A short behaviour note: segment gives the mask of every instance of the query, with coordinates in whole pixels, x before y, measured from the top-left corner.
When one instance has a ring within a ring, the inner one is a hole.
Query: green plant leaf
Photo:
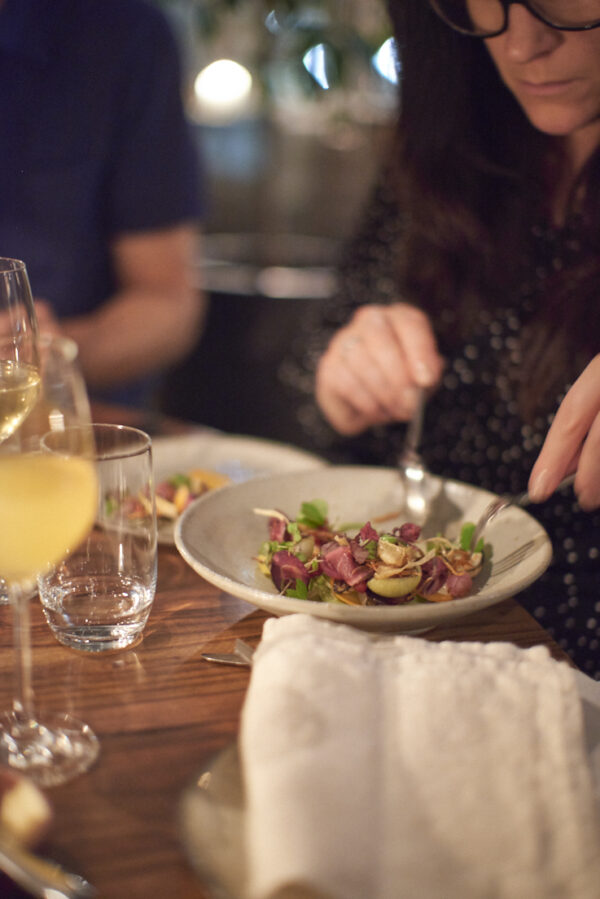
[[[317,528],[324,526],[327,520],[328,506],[324,500],[316,499],[310,502],[306,502],[302,503],[298,521],[309,527]]]

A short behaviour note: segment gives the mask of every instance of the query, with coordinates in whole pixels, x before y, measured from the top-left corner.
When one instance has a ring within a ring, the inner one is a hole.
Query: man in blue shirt
[[[197,224],[202,212],[197,153],[182,108],[178,48],[162,13],[142,0],[0,0],[0,254],[26,261],[42,329],[59,329],[78,342],[82,367],[92,394],[126,386],[129,399],[141,400],[140,385],[187,353],[197,338],[204,304],[194,284],[194,265],[198,250]]]

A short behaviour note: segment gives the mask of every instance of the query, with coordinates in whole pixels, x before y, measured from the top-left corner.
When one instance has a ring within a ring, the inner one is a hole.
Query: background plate
[[[175,473],[184,473],[195,468],[205,468],[226,474],[234,483],[241,483],[253,478],[274,473],[313,469],[325,465],[325,460],[298,448],[269,440],[238,435],[228,435],[208,430],[183,436],[153,438],[152,446],[155,480],[156,485]],[[159,520],[159,542],[173,544],[173,522]]]
[[[546,531],[530,514],[517,507],[509,507],[489,525],[484,537],[493,546],[493,557],[476,580],[474,593],[462,599],[441,603],[392,606],[360,607],[293,599],[279,595],[271,581],[261,573],[255,559],[261,545],[267,537],[267,519],[254,513],[254,507],[275,508],[294,518],[302,503],[319,498],[327,501],[331,524],[360,523],[393,513],[403,506],[402,486],[397,470],[362,466],[326,466],[315,470],[261,478],[206,494],[190,506],[178,520],[175,530],[175,542],[184,559],[204,578],[224,591],[239,597],[272,614],[279,615],[301,612],[356,626],[365,630],[405,632],[436,626],[487,607],[521,591],[543,573],[551,560],[551,545]],[[423,532],[424,536],[441,533],[451,537],[457,535],[462,522],[476,520],[495,495],[467,484],[431,477],[437,494]],[[522,546],[528,547],[523,559],[507,567],[503,561]],[[401,515],[385,520],[386,529],[407,520]]]

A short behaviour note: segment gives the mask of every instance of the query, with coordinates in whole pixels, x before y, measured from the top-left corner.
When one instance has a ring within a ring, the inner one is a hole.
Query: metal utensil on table
[[[208,652],[200,654],[204,660],[214,662],[238,666],[251,666],[254,651],[251,646],[239,638],[235,640],[234,653],[214,653]]]
[[[506,495],[493,500],[484,511],[480,517],[475,527],[471,541],[471,549],[475,548],[485,529],[497,516],[502,511],[511,506],[527,507],[532,501],[527,490],[523,493],[515,495]],[[557,492],[573,484],[575,478],[575,474],[571,474],[563,479],[559,484],[554,492]]]
[[[419,388],[417,404],[412,418],[408,423],[403,450],[398,461],[404,489],[405,510],[411,521],[417,524],[423,524],[427,517],[430,501],[426,485],[427,471],[425,464],[418,450],[420,445],[423,425],[425,398],[425,392],[424,388]]]
[[[66,871],[54,862],[37,856],[21,845],[7,833],[0,831],[0,869],[15,883],[30,895],[42,899],[91,899],[96,893],[95,889],[84,879],[78,875]]]

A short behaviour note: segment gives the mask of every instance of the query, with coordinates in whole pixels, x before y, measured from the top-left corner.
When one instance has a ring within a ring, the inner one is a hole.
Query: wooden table
[[[34,683],[39,708],[68,712],[86,720],[102,743],[100,757],[92,770],[68,785],[47,791],[55,809],[55,821],[42,851],[86,877],[97,887],[100,899],[205,899],[208,895],[187,862],[178,834],[178,809],[182,792],[211,757],[235,739],[250,670],[205,662],[200,655],[207,648],[229,652],[237,636],[257,645],[266,615],[240,600],[220,592],[195,574],[172,547],[160,547],[157,596],[142,643],[129,651],[96,655],[67,649],[54,641],[36,599],[32,604]],[[539,624],[511,599],[446,628],[428,632],[427,639],[507,640],[524,647],[544,643],[556,658],[566,658]],[[0,705],[9,708],[12,688],[12,629],[10,608],[0,606]],[[0,879],[0,896],[22,896]]]

